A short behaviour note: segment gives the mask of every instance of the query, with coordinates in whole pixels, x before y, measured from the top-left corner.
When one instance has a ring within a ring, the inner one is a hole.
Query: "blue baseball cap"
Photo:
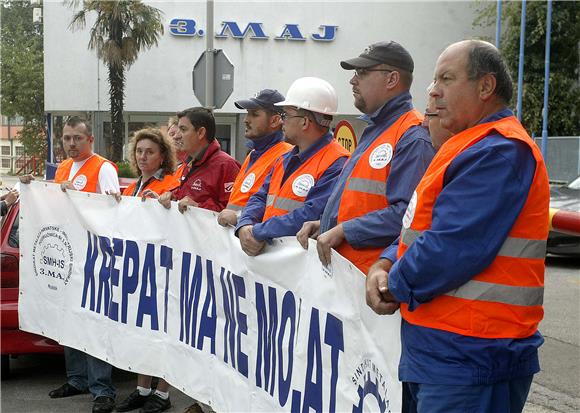
[[[285,100],[284,96],[281,93],[274,89],[264,89],[257,93],[255,96],[245,100],[239,100],[234,102],[235,106],[240,109],[244,109],[248,110],[253,109],[265,109],[274,112],[280,113],[283,109],[280,107],[274,106],[274,104],[281,102]]]

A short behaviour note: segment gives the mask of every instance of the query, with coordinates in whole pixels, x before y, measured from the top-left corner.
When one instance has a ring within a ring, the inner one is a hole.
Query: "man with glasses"
[[[87,120],[74,116],[66,120],[63,130],[62,143],[68,158],[59,164],[55,177],[54,182],[60,183],[63,190],[75,190],[96,193],[120,193],[117,171],[117,167],[113,163],[93,152],[93,146],[94,138],[91,132],[91,125]],[[50,398],[62,398],[90,392],[94,398],[92,413],[108,413],[114,409],[116,392],[111,379],[112,365],[79,350],[64,346],[67,379],[66,383],[49,393]],[[22,183],[27,184],[33,179],[30,174],[19,178]]]
[[[282,108],[274,105],[284,100],[284,96],[276,90],[270,89],[264,89],[251,98],[234,102],[235,106],[241,109],[246,109],[247,113],[244,120],[247,145],[251,150],[246,158],[234,183],[227,207],[218,216],[218,223],[223,226],[235,226],[238,220],[238,216],[252,195],[260,189],[267,175],[270,171],[275,161],[282,155],[291,149],[292,145],[284,141],[282,130]]]
[[[336,180],[349,154],[333,137],[329,130],[332,117],[337,112],[338,100],[334,88],[327,82],[319,78],[305,77],[296,80],[289,89],[285,100],[274,105],[282,108],[283,130],[286,141],[296,146],[277,160],[258,192],[251,197],[242,212],[236,230],[243,250],[250,256],[256,256],[262,251],[266,243],[274,238],[296,235],[305,221],[319,219]]]
[[[308,245],[308,237],[318,238],[317,247],[321,262],[325,265],[330,265],[331,248],[334,248],[366,274],[370,266],[377,260],[384,248],[392,243],[400,233],[402,218],[414,189],[432,159],[434,152],[427,131],[421,127],[422,116],[412,107],[412,98],[409,92],[412,81],[414,62],[407,50],[394,41],[375,43],[367,47],[358,57],[340,62],[343,69],[356,71],[350,81],[354,98],[354,104],[364,115],[360,118],[368,124],[359,140],[359,144],[338,179],[320,221],[307,222],[298,234],[298,239],[305,249]]]

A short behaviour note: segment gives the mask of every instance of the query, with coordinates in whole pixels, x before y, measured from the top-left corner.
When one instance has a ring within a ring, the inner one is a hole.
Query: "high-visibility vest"
[[[126,196],[141,196],[143,192],[148,189],[153,191],[159,195],[172,190],[179,186],[180,182],[178,178],[173,174],[165,174],[162,180],[151,177],[148,183],[140,188],[139,193],[135,194],[136,186],[138,181],[132,183],[124,190],[122,194]]]
[[[493,122],[485,123],[468,129],[454,136],[441,147],[418,186],[405,215],[398,251],[399,259],[414,241],[431,228],[433,207],[443,187],[444,175],[451,162],[465,150],[491,134],[496,132],[510,139],[516,139],[527,144],[530,148],[536,161],[536,169],[526,202],[496,257],[489,267],[458,288],[420,305],[413,312],[409,311],[406,303],[401,303],[401,313],[404,319],[412,324],[474,337],[487,338],[525,338],[535,333],[543,315],[544,260],[548,233],[549,195],[548,175],[540,151],[517,120],[512,116]]]
[[[252,165],[249,169],[248,166],[250,159],[250,155],[247,156],[234,183],[227,207],[227,209],[238,211],[243,209],[252,195],[256,193],[261,187],[276,160],[285,153],[289,151],[293,146],[286,142],[278,142],[261,155]]]
[[[117,166],[112,162],[97,154],[93,154],[90,158],[89,157],[71,180],[72,184],[76,190],[87,192],[95,193],[99,182],[98,178],[100,169],[104,162],[109,162],[118,170]],[[54,182],[59,183],[69,181],[69,177],[72,166],[74,162],[70,157],[60,163],[55,174]]]
[[[311,157],[287,178],[282,185],[282,181],[284,174],[283,157],[278,158],[274,166],[270,182],[265,212],[262,220],[263,222],[274,216],[284,215],[303,206],[309,191],[329,167],[340,158],[347,157],[351,154],[345,149],[334,139]]]
[[[181,182],[181,178],[185,169],[187,165],[188,164],[184,161],[178,165],[176,170],[173,175],[178,181],[179,182]]]
[[[391,160],[394,155],[398,141],[405,132],[413,126],[420,125],[424,116],[415,110],[411,110],[403,115],[380,135],[376,139],[361,156],[348,179],[341,197],[338,212],[337,223],[344,222],[364,215],[370,212],[389,207],[389,201],[386,196],[386,184],[390,172]],[[343,241],[335,250],[350,261],[366,275],[370,267],[379,257],[384,247],[357,249],[353,248],[348,242]]]

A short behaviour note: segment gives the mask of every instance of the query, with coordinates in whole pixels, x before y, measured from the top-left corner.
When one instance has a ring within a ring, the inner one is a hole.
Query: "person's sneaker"
[[[142,407],[146,402],[151,395],[144,396],[140,394],[138,390],[133,391],[127,398],[118,404],[117,403],[116,410],[119,412],[124,412],[133,410]]]
[[[112,412],[115,407],[115,402],[113,398],[106,396],[99,396],[94,399],[92,413],[108,413]]]
[[[169,398],[165,399],[162,398],[158,395],[154,393],[148,399],[140,410],[140,413],[157,413],[165,411],[171,407],[171,403]]]
[[[88,390],[80,390],[73,386],[68,383],[66,383],[59,387],[49,392],[49,398],[63,398],[88,393]]]

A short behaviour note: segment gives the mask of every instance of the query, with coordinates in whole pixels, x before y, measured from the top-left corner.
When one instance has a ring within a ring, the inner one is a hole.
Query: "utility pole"
[[[206,64],[205,79],[205,87],[206,97],[205,108],[212,109],[215,107],[214,102],[214,50],[213,46],[214,26],[214,0],[207,0],[206,3]]]

